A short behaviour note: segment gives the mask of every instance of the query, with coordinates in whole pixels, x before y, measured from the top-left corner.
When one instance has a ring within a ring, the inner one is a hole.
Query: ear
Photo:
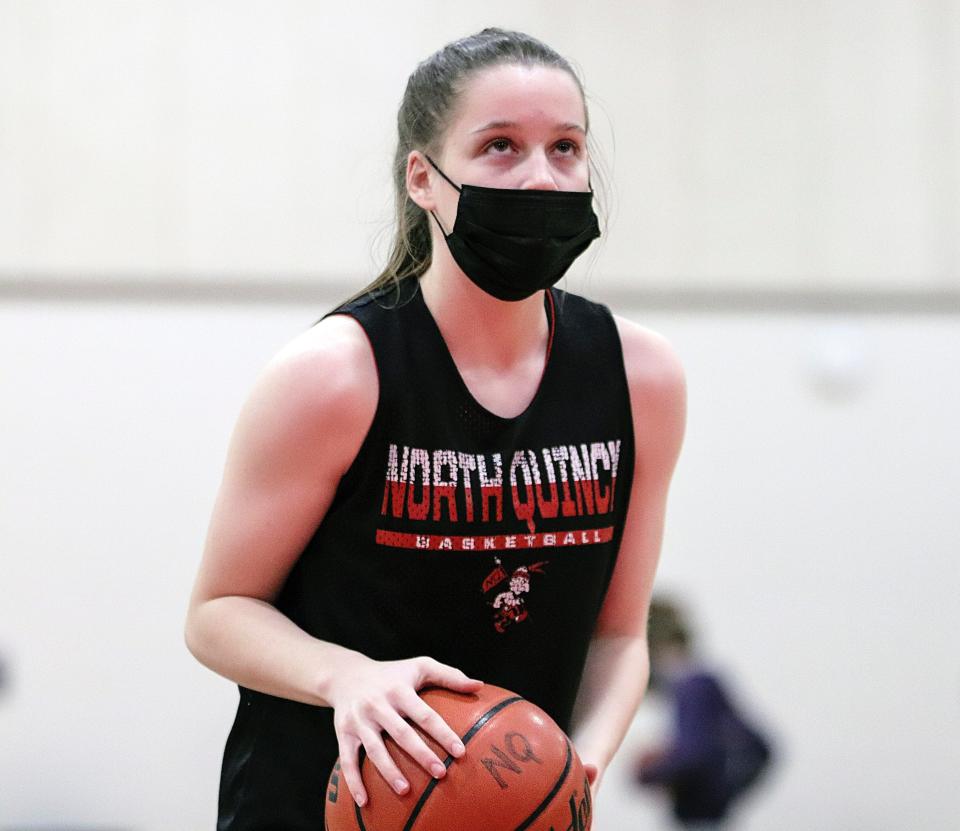
[[[413,202],[426,211],[434,210],[436,206],[436,201],[433,194],[431,178],[427,160],[420,151],[414,150],[407,155],[406,184],[408,193]]]

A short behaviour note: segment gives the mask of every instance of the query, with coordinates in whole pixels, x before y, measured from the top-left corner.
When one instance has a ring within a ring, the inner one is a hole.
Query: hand
[[[333,680],[326,698],[334,710],[334,724],[339,745],[341,770],[348,789],[360,807],[368,801],[358,764],[359,748],[362,744],[370,760],[397,794],[404,794],[409,786],[386,747],[381,734],[385,731],[433,777],[442,778],[446,770],[443,761],[431,750],[405,717],[411,720],[456,758],[463,756],[464,748],[458,736],[416,692],[424,686],[439,686],[466,693],[475,692],[484,685],[482,681],[471,679],[459,670],[426,657],[392,661],[377,661],[361,655]]]
[[[599,766],[593,763],[584,762],[583,766],[585,774],[587,778],[591,793],[591,804],[594,800],[599,789],[603,774],[600,770]]]

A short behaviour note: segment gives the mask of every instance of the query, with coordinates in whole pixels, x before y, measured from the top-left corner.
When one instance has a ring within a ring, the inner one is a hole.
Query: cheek
[[[585,189],[591,177],[591,171],[588,156],[584,156],[579,159],[571,167],[571,172],[583,185]]]
[[[585,164],[578,168],[575,178],[576,180],[578,190],[588,190],[589,184],[591,178],[589,167]]]
[[[437,195],[437,208],[436,212],[441,222],[446,233],[450,233],[456,220],[459,193],[451,188],[446,188],[451,192],[447,193],[441,193]]]

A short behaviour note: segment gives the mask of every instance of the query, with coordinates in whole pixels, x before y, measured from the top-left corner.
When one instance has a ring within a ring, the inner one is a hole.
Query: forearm
[[[649,660],[646,640],[643,636],[597,637],[591,643],[573,717],[572,737],[577,750],[584,762],[596,764],[602,774],[619,747],[634,717],[647,686],[649,678]]]
[[[201,602],[190,610],[185,633],[187,646],[196,659],[215,672],[249,689],[316,706],[331,706],[326,697],[330,680],[363,657],[360,653],[310,636],[269,603],[252,597],[224,596]]]

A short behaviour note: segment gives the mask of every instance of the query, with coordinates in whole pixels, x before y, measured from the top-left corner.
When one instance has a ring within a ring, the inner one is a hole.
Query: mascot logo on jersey
[[[550,561],[541,561],[528,566],[519,566],[509,576],[503,567],[499,558],[496,558],[496,567],[484,580],[482,589],[485,594],[495,589],[500,589],[492,601],[487,602],[494,610],[494,628],[501,634],[510,626],[528,619],[528,611],[525,606],[526,595],[530,592],[532,574],[545,574],[543,567]],[[507,586],[502,585],[508,580]]]

